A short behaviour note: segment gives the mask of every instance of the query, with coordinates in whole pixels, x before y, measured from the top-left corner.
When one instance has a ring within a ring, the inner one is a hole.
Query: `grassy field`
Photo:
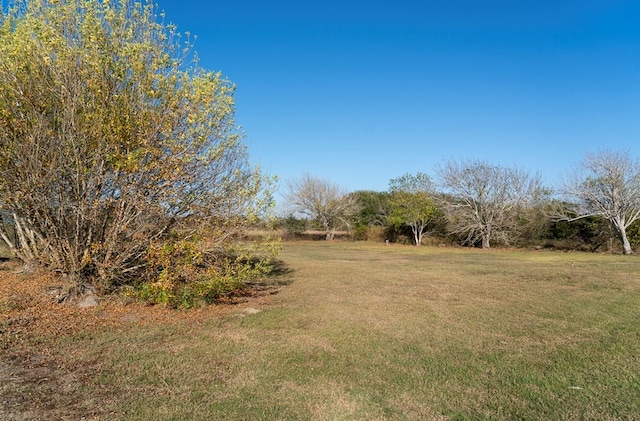
[[[183,311],[168,323],[147,323],[143,312],[115,323],[78,330],[73,333],[33,337],[24,345],[6,348],[5,371],[16,378],[27,369],[27,364],[7,366],[20,355],[36,367],[52,365],[43,375],[56,380],[50,390],[35,381],[4,382],[0,394],[9,402],[0,416],[21,421],[48,411],[62,419],[82,415],[101,419],[152,420],[240,419],[319,420],[463,420],[490,419],[637,420],[640,415],[640,258],[632,257],[575,253],[500,251],[399,246],[344,242],[299,242],[284,244],[278,293],[254,298],[237,305],[185,315]],[[90,310],[83,317],[109,320],[109,307]],[[17,393],[34,398],[19,403]]]

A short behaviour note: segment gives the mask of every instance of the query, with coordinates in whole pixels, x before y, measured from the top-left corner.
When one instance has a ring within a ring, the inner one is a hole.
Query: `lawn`
[[[284,243],[278,276],[270,281],[276,287],[236,304],[187,312],[112,303],[90,310],[65,309],[65,317],[50,325],[73,324],[73,328],[16,333],[19,316],[39,327],[44,316],[28,304],[19,305],[15,295],[0,297],[0,331],[20,338],[5,341],[1,360],[0,418],[11,420],[93,418],[135,420],[258,419],[305,420],[411,420],[518,419],[633,420],[640,414],[640,257],[596,254],[463,249],[320,241]]]

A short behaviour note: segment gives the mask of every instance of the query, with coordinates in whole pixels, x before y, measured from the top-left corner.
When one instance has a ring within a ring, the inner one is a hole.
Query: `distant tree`
[[[569,204],[565,204],[561,207],[569,218],[560,219],[554,216],[550,218],[547,228],[543,235],[543,240],[549,241],[549,245],[571,250],[581,250],[594,252],[611,243],[612,235],[612,231],[611,226],[607,220],[598,216],[591,216],[578,219],[573,219],[578,214],[569,210],[577,208]]]
[[[628,227],[627,232],[629,240],[632,246],[635,246],[640,244],[640,220],[636,220],[632,225]]]
[[[363,191],[357,191],[350,194],[355,201],[357,210],[351,217],[351,223],[354,233],[354,238],[359,239],[367,239],[370,231],[374,227],[382,227],[386,224],[390,211],[389,196],[389,192]]]
[[[308,221],[303,218],[297,218],[294,214],[290,214],[285,217],[281,217],[277,219],[276,223],[277,227],[285,230],[286,232],[294,237],[300,237],[307,229],[307,225]]]
[[[498,240],[510,245],[517,239],[522,227],[522,218],[527,218],[527,212],[540,196],[542,190],[539,176],[532,176],[520,169],[495,166],[483,161],[473,160],[463,162],[449,161],[438,171],[444,193],[440,196],[451,232],[464,236],[464,243],[473,245],[479,242],[484,249],[490,248],[491,241]]]
[[[267,180],[258,169],[250,166],[242,139],[234,124],[234,86],[219,74],[201,69],[193,59],[189,42],[181,42],[175,28],[159,19],[151,2],[84,0],[47,1],[17,0],[0,12],[0,203],[4,230],[0,229],[0,235],[22,261],[35,261],[62,272],[76,283],[99,279],[101,286],[121,285],[126,280],[163,279],[168,286],[181,270],[164,257],[188,242],[200,272],[191,274],[189,280],[198,281],[221,275],[221,261],[229,261],[229,248],[236,233],[265,211],[272,201],[263,189]],[[233,244],[234,254],[238,255],[238,244]]]
[[[328,181],[305,174],[301,179],[289,182],[285,197],[293,212],[307,216],[318,221],[324,229],[326,240],[333,240],[337,229],[343,226],[349,227],[349,221],[351,217],[357,210],[357,204],[354,198],[336,184]]]
[[[574,170],[569,179],[564,182],[563,191],[567,196],[578,201],[577,215],[565,214],[566,219],[573,220],[593,216],[599,216],[609,221],[621,243],[624,255],[632,254],[632,249],[627,236],[627,228],[640,218],[640,161],[631,159],[629,152],[619,152],[604,150],[597,153],[589,153]]]
[[[390,218],[397,223],[405,224],[410,227],[413,235],[415,245],[419,246],[428,228],[440,214],[437,206],[433,198],[433,184],[429,176],[420,172],[415,175],[407,174],[400,177],[392,179],[389,184],[390,195],[391,213]]]

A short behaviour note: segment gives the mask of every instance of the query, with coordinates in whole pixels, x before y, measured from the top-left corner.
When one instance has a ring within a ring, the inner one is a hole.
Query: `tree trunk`
[[[631,246],[626,234],[626,230],[624,226],[624,222],[615,220],[613,222],[613,227],[619,238],[622,244],[623,250],[623,255],[629,255],[633,254]]]
[[[622,240],[623,246],[623,254],[627,255],[631,255],[633,252],[630,244],[627,238],[626,233],[624,233],[623,236]]]
[[[488,234],[483,234],[482,237],[482,249],[490,249],[490,239]]]
[[[617,229],[619,237],[621,241],[623,248],[623,254],[626,255],[631,255],[633,252],[629,241],[626,234],[626,230],[624,229]]]
[[[420,246],[422,237],[421,235],[416,228],[413,228],[414,238],[415,244],[416,246]]]
[[[18,256],[17,252],[18,252],[14,243],[9,238],[7,234],[1,229],[0,230],[0,236],[4,242],[9,248],[11,253],[15,256]]]
[[[35,262],[39,256],[38,244],[37,244],[34,232],[29,226],[27,222],[18,217],[15,211],[12,215],[13,219],[16,240],[13,251],[15,256],[22,260],[26,264]]]

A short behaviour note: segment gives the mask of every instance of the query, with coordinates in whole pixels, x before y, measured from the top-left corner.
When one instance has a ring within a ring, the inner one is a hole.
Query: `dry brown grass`
[[[281,257],[284,263],[273,283],[283,285],[278,294],[264,293],[237,304],[181,312],[114,300],[104,301],[99,308],[84,310],[55,304],[44,292],[57,282],[55,278],[18,276],[5,266],[0,272],[0,318],[4,348],[0,362],[6,381],[0,389],[0,419],[78,419],[82,416],[103,419],[344,419],[355,420],[390,419],[633,419],[640,411],[640,361],[636,358],[640,343],[640,260],[636,257],[572,253],[471,250],[467,249],[389,246],[368,243],[286,242]]]
[[[83,348],[84,339],[106,332],[120,332],[136,329],[144,330],[151,326],[169,328],[179,325],[183,329],[196,329],[212,319],[233,312],[242,311],[243,305],[222,305],[205,307],[187,312],[180,312],[161,306],[151,306],[120,297],[102,297],[99,307],[82,309],[70,304],[59,304],[55,298],[55,292],[64,284],[60,278],[43,272],[23,273],[23,268],[14,260],[0,262],[0,379],[4,379],[0,387],[0,419],[10,421],[54,419],[69,420],[101,418],[109,419],[114,415],[107,407],[112,398],[112,391],[101,389],[86,390],[86,385],[95,383],[96,370],[102,367],[102,352],[109,354],[109,349]],[[253,304],[258,305],[264,298],[263,294],[258,293],[250,297]],[[71,346],[61,346],[60,342],[68,338],[76,338]]]

